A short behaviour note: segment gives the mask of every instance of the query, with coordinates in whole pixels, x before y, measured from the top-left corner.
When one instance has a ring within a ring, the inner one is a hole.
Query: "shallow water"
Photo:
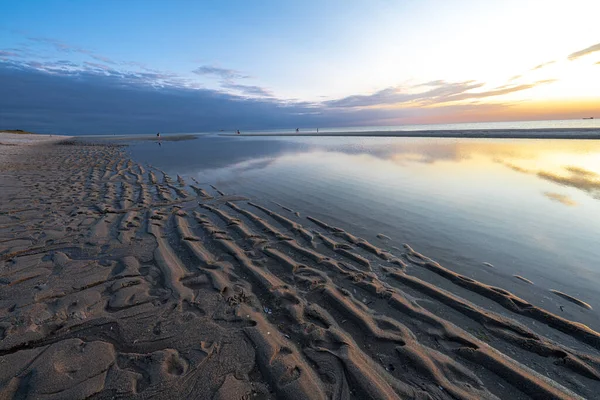
[[[227,194],[244,195],[273,208],[276,202],[300,213],[322,219],[372,241],[377,241],[376,234],[384,234],[392,239],[387,245],[401,247],[404,242],[458,272],[490,284],[501,286],[552,311],[567,303],[550,293],[549,289],[561,290],[588,303],[595,309],[588,312],[569,305],[571,317],[598,329],[600,325],[597,312],[600,308],[598,289],[600,282],[600,142],[571,140],[442,139],[424,138],[267,138],[203,136],[193,140],[168,142],[131,141],[129,150],[135,159],[146,162],[171,174],[196,179],[203,184],[211,184]],[[534,287],[516,279],[512,275],[520,275],[534,282]],[[484,266],[484,262],[492,264],[495,268]]]

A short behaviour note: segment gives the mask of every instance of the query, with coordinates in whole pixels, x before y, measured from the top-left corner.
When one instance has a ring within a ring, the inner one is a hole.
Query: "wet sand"
[[[0,146],[0,371],[0,398],[209,398],[226,399],[259,398],[488,399],[505,398],[567,399],[594,398],[600,389],[600,334],[582,323],[559,316],[490,282],[482,282],[454,271],[410,246],[387,248],[390,237],[379,233],[377,241],[366,240],[305,209],[291,209],[277,199],[262,203],[219,189],[217,182],[201,183],[130,160],[122,147],[65,141],[23,146]],[[548,295],[559,296],[591,313],[587,302],[555,290]],[[514,284],[532,284],[519,275]],[[414,272],[428,270],[427,280]]]

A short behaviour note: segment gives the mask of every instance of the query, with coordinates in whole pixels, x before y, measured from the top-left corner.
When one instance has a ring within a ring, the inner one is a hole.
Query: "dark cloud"
[[[420,110],[412,111],[369,110],[354,112],[343,110],[328,110],[310,103],[284,101],[273,98],[252,98],[195,87],[183,78],[169,74],[126,72],[113,69],[81,68],[69,68],[58,62],[32,62],[23,63],[0,61],[0,87],[11,96],[0,96],[0,126],[4,129],[25,129],[42,133],[83,134],[165,132],[193,132],[226,129],[269,129],[285,127],[315,127],[338,126],[342,123],[350,125],[366,124],[396,118],[419,115]]]
[[[245,85],[232,83],[222,83],[221,86],[222,88],[235,90],[240,92],[244,94],[244,95],[262,97],[274,97],[273,93],[268,90],[258,86]]]
[[[598,43],[582,50],[573,53],[568,56],[569,60],[574,60],[578,58],[595,52],[600,51],[600,43]]]
[[[241,72],[231,69],[222,68],[218,67],[205,65],[198,68],[192,71],[194,73],[198,75],[211,75],[219,77],[225,80],[239,79],[248,78],[248,76],[241,73]]]

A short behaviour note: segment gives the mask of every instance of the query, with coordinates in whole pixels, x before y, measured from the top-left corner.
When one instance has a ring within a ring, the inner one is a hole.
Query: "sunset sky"
[[[0,129],[21,127],[38,130],[93,133],[230,129],[261,129],[297,126],[341,126],[578,118],[600,114],[600,0],[542,1],[534,0],[316,1],[221,1],[217,2],[167,1],[45,1],[2,2],[0,6]]]

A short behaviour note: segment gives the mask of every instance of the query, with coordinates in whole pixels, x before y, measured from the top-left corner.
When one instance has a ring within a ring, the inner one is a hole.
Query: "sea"
[[[134,159],[191,182],[195,180],[209,191],[212,185],[228,195],[241,196],[290,216],[310,227],[306,215],[317,218],[377,244],[383,235],[390,238],[384,245],[400,255],[405,244],[461,274],[491,285],[501,287],[545,309],[600,330],[600,163],[600,140],[503,138],[501,133],[516,130],[579,132],[583,129],[596,135],[600,132],[600,120],[571,120],[564,121],[506,122],[439,125],[414,125],[387,127],[320,128],[318,133],[337,133],[331,137],[285,136],[296,129],[243,132],[258,135],[240,136],[218,131],[193,134],[162,134],[159,141],[155,135],[112,135],[107,138],[127,144],[126,150]],[[344,132],[436,131],[455,131],[459,137],[345,137]],[[591,305],[593,310],[585,309],[556,296],[551,290],[564,292]],[[494,130],[498,138],[462,138],[461,132]],[[517,279],[515,275],[529,279],[533,284]],[[259,136],[266,133],[283,135]]]

